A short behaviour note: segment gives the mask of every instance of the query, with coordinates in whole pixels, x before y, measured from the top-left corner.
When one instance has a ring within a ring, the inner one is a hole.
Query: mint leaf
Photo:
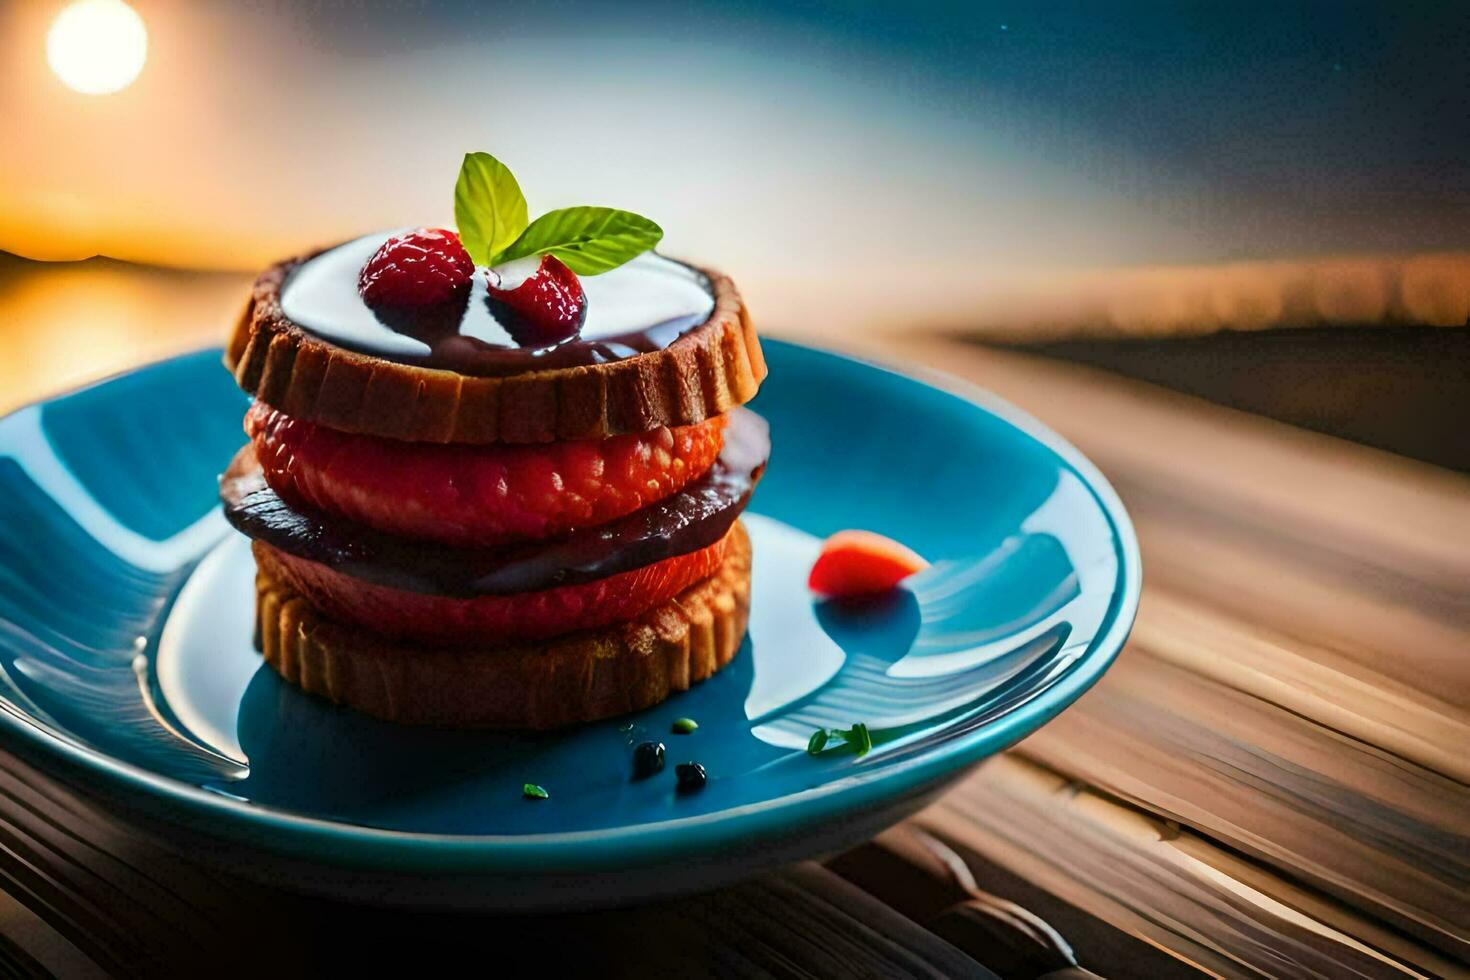
[[[498,254],[519,237],[528,226],[528,210],[524,196],[516,180],[507,167],[488,153],[466,153],[455,189],[455,218],[461,241],[473,261],[481,265],[492,264]]]
[[[662,238],[662,229],[651,220],[630,212],[605,207],[575,207],[551,211],[532,222],[509,247],[493,258],[493,264],[533,255],[553,254],[578,275],[590,276],[606,272],[655,247]]]

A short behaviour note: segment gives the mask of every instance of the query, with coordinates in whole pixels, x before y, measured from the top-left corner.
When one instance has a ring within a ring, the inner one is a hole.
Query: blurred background
[[[665,250],[729,270],[768,331],[828,338],[934,330],[1084,361],[1461,468],[1447,399],[1465,398],[1470,265],[1470,6],[1463,3],[779,2],[318,3],[10,0],[0,8],[0,410],[147,359],[221,340],[253,274],[268,261],[389,225],[451,223],[453,181],[465,150],[489,149],[515,169],[534,211],[584,202],[646,212],[666,228]],[[1300,396],[1315,383],[1331,404]]]

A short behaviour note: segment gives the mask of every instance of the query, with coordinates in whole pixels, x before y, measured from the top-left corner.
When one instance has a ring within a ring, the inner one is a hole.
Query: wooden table
[[[403,964],[420,971],[468,956],[477,969],[515,974],[917,976],[1466,976],[1470,934],[1470,478],[1064,362],[934,337],[867,337],[861,351],[938,367],[990,388],[1053,426],[1091,456],[1115,484],[1137,522],[1147,583],[1133,640],[1102,682],[1050,726],[981,768],[929,810],[853,852],[760,877],[733,889],[651,908],[532,919],[407,915],[315,902],[224,878],[125,833],[112,814],[5,752],[0,752],[0,962],[15,975],[256,970],[288,975]]]
[[[903,343],[904,354],[976,381],[1034,413],[1081,447],[1112,480],[1136,520],[1146,581],[1138,621],[1124,654],[1096,688],[1053,723],[980,771],[914,822],[958,849],[982,886],[1020,903],[1066,935],[1084,966],[1114,975],[1203,972],[1236,975],[1406,976],[1463,972],[1470,953],[1470,523],[1470,478],[1083,368],[1024,355],[932,340]],[[1163,960],[1141,968],[1141,946]]]

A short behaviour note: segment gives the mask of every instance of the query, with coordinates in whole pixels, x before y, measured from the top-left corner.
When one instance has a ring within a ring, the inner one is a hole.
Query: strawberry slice
[[[862,530],[843,530],[826,539],[809,576],[809,589],[821,595],[837,598],[881,593],[896,587],[904,578],[927,567],[929,563],[904,545],[876,533]]]
[[[401,639],[437,646],[490,645],[520,640],[535,640],[631,620],[714,573],[724,560],[733,531],[706,548],[587,583],[508,595],[488,595],[466,599],[410,592],[363,581],[315,562],[290,555],[260,541],[254,543],[256,558],[262,570],[281,581],[328,617]]]
[[[295,419],[256,401],[246,417],[245,429],[252,439],[267,483],[281,496],[392,534],[469,547],[487,547],[548,537],[622,517],[681,489],[709,469],[723,444],[725,418],[717,417],[695,425],[608,438],[535,445],[443,445],[405,442],[343,432]]]

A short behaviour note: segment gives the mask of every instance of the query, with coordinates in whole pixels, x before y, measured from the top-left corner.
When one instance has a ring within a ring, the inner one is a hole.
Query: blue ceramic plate
[[[0,723],[6,745],[110,801],[135,827],[249,874],[323,892],[407,903],[531,908],[629,901],[725,882],[762,866],[845,847],[910,813],[973,764],[1036,730],[1096,681],[1120,649],[1134,616],[1141,581],[1136,540],[1116,494],[1081,455],[1034,421],[973,388],[928,383],[825,352],[770,341],[770,377],[753,407],[771,421],[774,456],[747,518],[756,551],[750,636],[735,662],[711,680],[644,713],[559,734],[524,736],[397,728],[311,698],[280,682],[251,649],[252,567],[246,545],[228,530],[216,506],[216,476],[240,444],[244,400],[212,351],[170,360],[13,414],[0,422]],[[935,564],[885,601],[855,607],[813,603],[803,584],[822,537],[845,527],[869,528],[908,543]],[[873,751],[805,753],[814,728],[868,725]],[[644,782],[630,779],[631,745],[647,738],[668,743],[671,768]],[[703,792],[678,796],[671,763],[700,760],[710,775]],[[550,800],[522,800],[525,782],[544,785]],[[696,718],[697,733],[670,734],[672,719]]]

